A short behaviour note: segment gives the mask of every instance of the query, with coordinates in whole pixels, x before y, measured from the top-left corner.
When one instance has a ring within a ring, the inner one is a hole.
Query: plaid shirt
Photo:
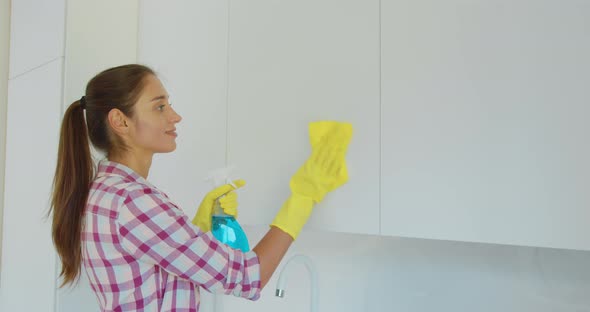
[[[82,250],[84,267],[92,288],[103,311],[198,311],[200,302],[199,287],[211,292],[221,292],[254,300],[260,297],[259,261],[255,253],[235,250],[215,240],[211,233],[204,233],[192,224],[184,213],[165,194],[129,168],[114,162],[104,160],[99,163],[97,175],[91,186],[84,219],[85,223],[82,233]]]

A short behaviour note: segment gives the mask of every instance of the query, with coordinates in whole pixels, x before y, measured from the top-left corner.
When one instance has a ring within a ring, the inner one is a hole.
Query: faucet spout
[[[290,258],[280,273],[276,288],[276,296],[283,298],[285,294],[286,274],[287,269],[291,263],[300,262],[305,265],[310,276],[311,292],[311,297],[310,304],[311,312],[317,312],[319,304],[318,276],[317,271],[313,263],[310,258],[304,255],[296,255]]]

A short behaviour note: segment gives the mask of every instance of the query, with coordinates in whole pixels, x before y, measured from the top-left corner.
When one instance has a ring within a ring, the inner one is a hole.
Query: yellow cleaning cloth
[[[330,143],[342,145],[341,146],[346,149],[348,146],[352,137],[353,129],[352,124],[346,122],[326,121],[320,121],[316,122],[309,123],[309,131],[310,141],[312,148],[317,147],[323,138],[327,138]]]
[[[343,184],[348,180],[348,174],[345,159],[347,149],[352,136],[352,125],[348,123],[329,121],[312,122],[309,126],[309,132],[312,151],[311,155],[306,162],[291,179],[290,184],[292,192],[311,198],[316,203],[320,202],[327,193],[337,188]]]
[[[353,131],[352,124],[344,122],[328,121],[320,121],[316,122],[310,123],[309,127],[310,141],[312,149],[312,155],[314,150],[318,151],[322,149],[322,144],[326,144],[327,146],[331,146],[335,153],[333,161],[336,161],[335,166],[340,169],[334,178],[334,184],[330,186],[328,191],[335,189],[348,181],[348,172],[345,160],[345,156],[352,137]]]

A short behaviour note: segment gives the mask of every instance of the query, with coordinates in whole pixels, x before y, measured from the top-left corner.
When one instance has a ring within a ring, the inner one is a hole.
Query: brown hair
[[[55,175],[53,182],[53,191],[51,201],[50,215],[53,212],[52,229],[52,238],[62,263],[62,267],[60,275],[63,279],[62,286],[72,283],[79,277],[82,262],[81,237],[85,207],[95,170],[89,147],[89,138],[95,148],[108,156],[125,151],[125,147],[120,139],[110,131],[107,118],[110,109],[118,109],[131,118],[133,114],[133,108],[144,86],[144,78],[150,75],[155,75],[154,71],[146,66],[135,64],[129,64],[108,69],[98,74],[87,83],[85,94],[85,104],[86,116],[84,116],[84,108],[79,100],[71,104],[66,111],[62,122]]]

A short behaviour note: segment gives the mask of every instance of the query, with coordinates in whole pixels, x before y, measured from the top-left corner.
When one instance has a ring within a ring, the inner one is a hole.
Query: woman
[[[256,300],[311,213],[313,205],[321,200],[325,194],[346,182],[347,178],[344,157],[351,130],[349,125],[328,122],[316,125],[320,137],[310,157],[292,178],[290,184],[292,193],[278,213],[268,232],[252,250],[244,253],[220,243],[209,232],[214,200],[226,194],[221,204],[226,213],[235,215],[237,202],[231,185],[221,186],[205,196],[192,223],[184,213],[161,191],[146,180],[154,154],[172,152],[176,147],[175,125],[182,119],[169,104],[167,92],[155,73],[146,66],[131,64],[105,70],[89,81],[84,97],[69,106],[63,118],[52,198],[52,237],[62,263],[62,286],[73,283],[80,275],[82,263],[102,311],[199,311],[199,288]],[[95,148],[105,154],[106,159],[100,161],[95,173],[88,138]],[[238,188],[244,181],[235,181]]]

